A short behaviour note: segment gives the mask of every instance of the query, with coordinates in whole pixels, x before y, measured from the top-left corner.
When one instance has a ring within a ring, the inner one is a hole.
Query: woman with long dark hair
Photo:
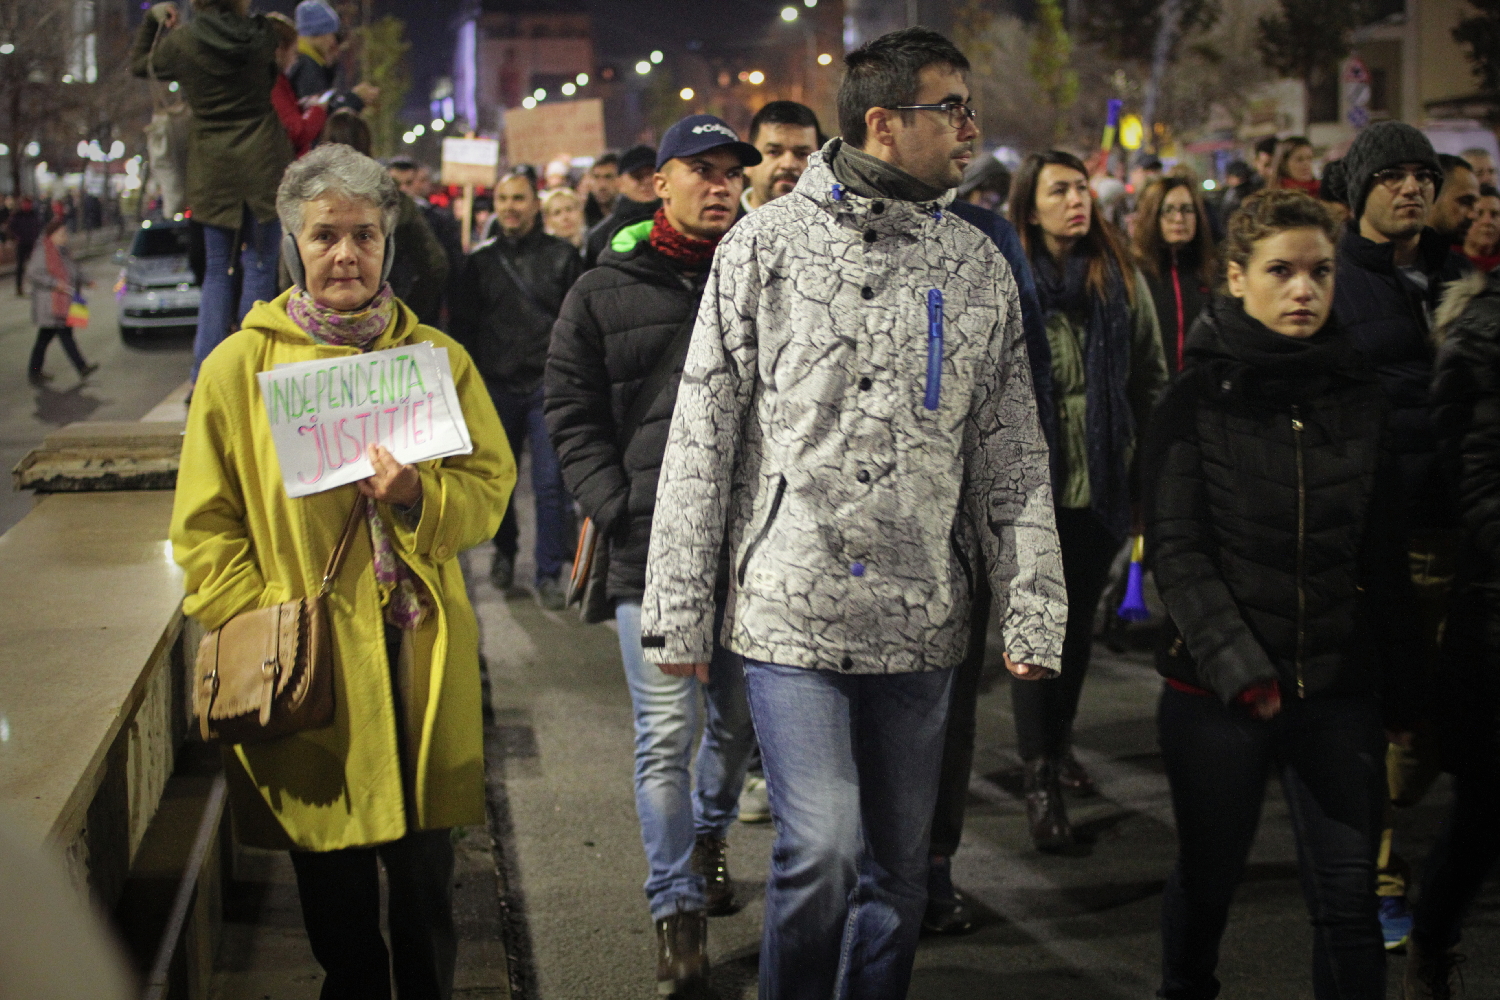
[[[1039,850],[1057,850],[1072,843],[1073,836],[1061,795],[1062,787],[1091,795],[1094,784],[1072,752],[1072,727],[1090,655],[1094,616],[1113,557],[1130,533],[1132,522],[1132,466],[1138,435],[1167,376],[1155,310],[1145,281],[1098,210],[1083,162],[1063,151],[1032,155],[1022,164],[1012,189],[1010,212],[1035,273],[1051,353],[1050,392],[1056,410],[1058,435],[1052,459],[1057,523],[1070,611],[1059,678],[1013,687],[1013,703],[1024,776],[1030,833]]]
[[[1156,311],[1168,368],[1174,373],[1182,369],[1184,344],[1188,331],[1209,298],[1216,275],[1217,257],[1207,209],[1192,179],[1172,176],[1151,184],[1140,198],[1134,237],[1135,261],[1146,279]]]
[[[1169,387],[1152,418],[1144,446],[1146,553],[1172,623],[1157,665],[1165,680],[1159,711],[1159,735],[1178,833],[1178,857],[1163,894],[1163,999],[1204,1000],[1220,995],[1216,967],[1228,910],[1251,849],[1269,776],[1276,772],[1288,802],[1307,907],[1314,927],[1312,991],[1316,1000],[1385,1000],[1385,947],[1377,914],[1376,863],[1385,799],[1385,728],[1409,730],[1405,665],[1419,661],[1392,460],[1386,446],[1382,387],[1333,315],[1336,224],[1319,202],[1301,192],[1272,188],[1250,198],[1231,221],[1225,252],[1229,295],[1214,299],[1190,332],[1184,371]]]
[[[1309,139],[1299,136],[1293,136],[1282,141],[1279,145],[1273,168],[1276,188],[1299,190],[1315,198],[1319,195],[1320,183],[1314,173],[1314,149]]]

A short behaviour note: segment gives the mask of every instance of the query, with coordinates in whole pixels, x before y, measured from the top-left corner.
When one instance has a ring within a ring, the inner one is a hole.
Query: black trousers
[[[393,972],[398,1000],[448,1000],[452,994],[457,945],[452,909],[453,850],[450,829],[412,832],[402,839],[375,847],[320,852],[294,851],[290,854],[295,869],[306,930],[313,953],[325,972],[321,1000],[390,1000]],[[388,952],[380,927],[380,894],[377,860],[385,866],[389,893],[388,908],[391,946]]]
[[[1061,676],[1052,680],[1017,682],[1011,686],[1019,752],[1023,760],[1061,756],[1071,745],[1072,728],[1090,660],[1095,610],[1107,582],[1110,566],[1122,542],[1114,537],[1090,509],[1057,508],[1056,521],[1066,585],[1069,613],[1062,651]]]
[[[16,269],[15,274],[17,296],[24,294],[24,277],[28,262],[35,246],[35,242],[18,242],[16,246]]]
[[[411,832],[399,840],[375,846],[322,852],[291,851],[306,930],[312,951],[325,972],[321,1000],[390,1000],[393,973],[398,1000],[448,1000],[452,995],[457,945],[452,909],[452,888],[455,859],[450,829]],[[386,624],[385,638],[393,692],[402,690],[397,667],[403,640],[402,630]],[[387,908],[391,945],[388,952],[380,927],[379,863],[385,868],[388,891]],[[398,704],[395,734],[398,748],[407,747],[405,721]],[[405,808],[409,823],[414,814],[408,787]]]
[[[48,347],[53,339],[57,338],[61,343],[65,352],[77,371],[82,374],[87,365],[76,344],[72,329],[64,325],[39,328],[30,358],[29,371],[33,375],[41,373]]]
[[[1436,951],[1449,949],[1459,942],[1461,921],[1500,858],[1500,780],[1500,775],[1491,761],[1482,766],[1465,767],[1455,777],[1455,793],[1451,811],[1438,840],[1426,862],[1421,883],[1421,896],[1415,908],[1413,937],[1426,948]]]
[[[1385,742],[1378,705],[1372,698],[1288,699],[1277,718],[1261,723],[1238,705],[1226,707],[1214,697],[1180,692],[1165,686],[1158,714],[1159,735],[1179,836],[1179,854],[1162,896],[1163,984],[1157,996],[1174,1000],[1212,1000],[1221,990],[1215,972],[1231,899],[1243,873],[1261,813],[1267,779],[1273,771],[1279,774],[1292,819],[1303,892],[1314,932],[1312,980],[1315,1000],[1385,1000],[1385,956],[1376,895],[1376,864],[1385,800]]]
[[[993,595],[987,581],[981,578],[977,583],[971,614],[969,647],[965,658],[956,669],[950,689],[950,703],[931,838],[930,855],[950,858],[957,852],[962,834],[973,756],[976,726],[977,697],[986,657],[988,626]]]

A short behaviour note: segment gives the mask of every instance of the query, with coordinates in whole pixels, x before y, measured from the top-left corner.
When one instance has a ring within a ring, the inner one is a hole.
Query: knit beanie
[[[296,25],[299,36],[312,37],[338,33],[340,26],[340,20],[338,15],[325,0],[303,0],[296,7]]]
[[[1343,159],[1346,168],[1345,181],[1350,207],[1356,220],[1361,217],[1366,200],[1374,182],[1373,175],[1381,170],[1407,163],[1420,163],[1431,168],[1438,176],[1438,191],[1441,187],[1442,169],[1436,154],[1428,138],[1417,128],[1399,121],[1383,121],[1369,126],[1362,130]]]

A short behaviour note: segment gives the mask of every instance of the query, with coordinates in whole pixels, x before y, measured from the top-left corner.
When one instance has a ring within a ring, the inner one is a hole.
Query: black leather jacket
[[[479,246],[468,257],[450,304],[452,336],[467,348],[490,389],[521,395],[531,394],[541,385],[553,325],[569,290],[583,271],[576,249],[569,242],[544,234],[539,224],[517,241],[501,235]]]

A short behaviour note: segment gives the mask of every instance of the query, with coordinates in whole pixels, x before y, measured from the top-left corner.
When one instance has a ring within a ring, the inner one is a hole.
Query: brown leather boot
[[[676,913],[655,922],[658,942],[658,952],[656,978],[657,992],[661,997],[696,997],[705,993],[708,980],[709,962],[706,949],[707,929],[707,914],[702,910]]]
[[[736,910],[733,881],[728,872],[726,859],[727,842],[719,837],[705,836],[697,838],[690,862],[690,868],[693,873],[704,877],[708,916],[721,916],[731,914]]]
[[[1424,948],[1418,939],[1414,937],[1408,942],[1406,966],[1403,983],[1403,1000],[1448,1000],[1457,995],[1453,981],[1461,978],[1457,976],[1457,967],[1465,958],[1452,950],[1435,950]]]
[[[1024,788],[1030,832],[1037,850],[1047,852],[1059,851],[1073,844],[1074,838],[1064,805],[1056,760],[1046,757],[1040,757],[1023,763]]]
[[[1090,797],[1098,794],[1094,779],[1077,759],[1073,751],[1069,748],[1058,761],[1059,782],[1062,788],[1081,797]]]

